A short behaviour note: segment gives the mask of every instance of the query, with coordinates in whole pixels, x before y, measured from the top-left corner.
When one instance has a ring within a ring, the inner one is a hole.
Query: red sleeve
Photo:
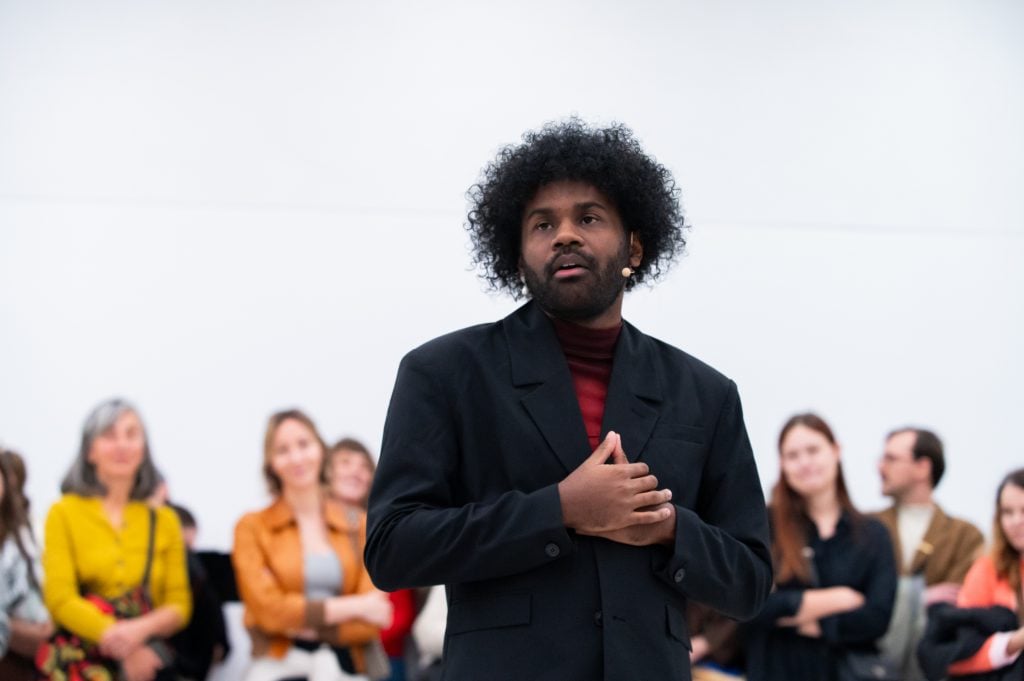
[[[389,597],[393,607],[393,620],[391,626],[381,631],[381,639],[385,650],[390,657],[400,657],[403,653],[403,645],[405,639],[411,631],[415,613],[414,591],[410,589],[405,589],[389,593]]]

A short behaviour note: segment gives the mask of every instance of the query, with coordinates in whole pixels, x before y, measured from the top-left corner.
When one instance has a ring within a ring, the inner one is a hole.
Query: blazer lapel
[[[550,321],[534,303],[530,302],[502,321],[508,345],[513,385],[527,390],[521,399],[523,406],[566,471],[570,472],[580,465],[590,454],[587,436],[567,363]]]
[[[621,435],[623,449],[630,462],[637,461],[648,441],[660,413],[655,405],[663,400],[663,386],[654,365],[654,355],[650,340],[629,323],[625,322],[616,347],[602,425],[602,432],[615,431]]]
[[[928,527],[912,559],[908,574],[916,574],[924,571],[928,559],[934,551],[937,544],[941,542],[948,532],[948,518],[936,504]]]

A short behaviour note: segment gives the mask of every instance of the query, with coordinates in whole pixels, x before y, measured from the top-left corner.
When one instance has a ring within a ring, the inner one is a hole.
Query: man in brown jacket
[[[883,650],[899,664],[905,681],[924,679],[916,663],[915,649],[925,629],[925,607],[937,602],[955,602],[961,584],[970,566],[983,549],[984,540],[980,531],[969,522],[946,515],[933,499],[933,493],[943,474],[945,467],[942,443],[933,432],[917,428],[904,428],[889,433],[879,467],[883,494],[893,499],[894,505],[876,515],[890,531],[900,572],[896,601],[889,629],[881,643]]]

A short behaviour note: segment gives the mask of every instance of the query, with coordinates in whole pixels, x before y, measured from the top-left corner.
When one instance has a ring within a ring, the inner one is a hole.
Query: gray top
[[[342,568],[336,554],[329,552],[327,553],[305,553],[304,558],[304,570],[305,596],[310,599],[323,599],[340,594],[342,583]]]

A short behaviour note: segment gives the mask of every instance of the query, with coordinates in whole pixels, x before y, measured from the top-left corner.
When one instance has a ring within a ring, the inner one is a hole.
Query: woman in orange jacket
[[[994,540],[991,552],[978,558],[967,574],[958,596],[957,606],[961,608],[981,608],[993,606],[1003,606],[1019,614],[1023,611],[1022,573],[1024,569],[1024,469],[1019,469],[1006,476],[998,488],[993,532]],[[1024,625],[1016,629],[992,634],[972,657],[954,663],[949,670],[951,676],[978,674],[1007,667],[1015,662],[1024,649]]]
[[[363,647],[379,637],[379,628],[389,625],[393,613],[387,595],[375,589],[362,563],[358,548],[364,544],[365,516],[350,512],[327,497],[324,489],[326,448],[310,418],[296,409],[271,415],[265,434],[263,472],[275,500],[268,508],[245,515],[237,524],[232,558],[245,611],[244,621],[253,639],[253,659],[244,681],[276,681],[281,678],[299,676],[315,681],[332,681],[365,671]]]

